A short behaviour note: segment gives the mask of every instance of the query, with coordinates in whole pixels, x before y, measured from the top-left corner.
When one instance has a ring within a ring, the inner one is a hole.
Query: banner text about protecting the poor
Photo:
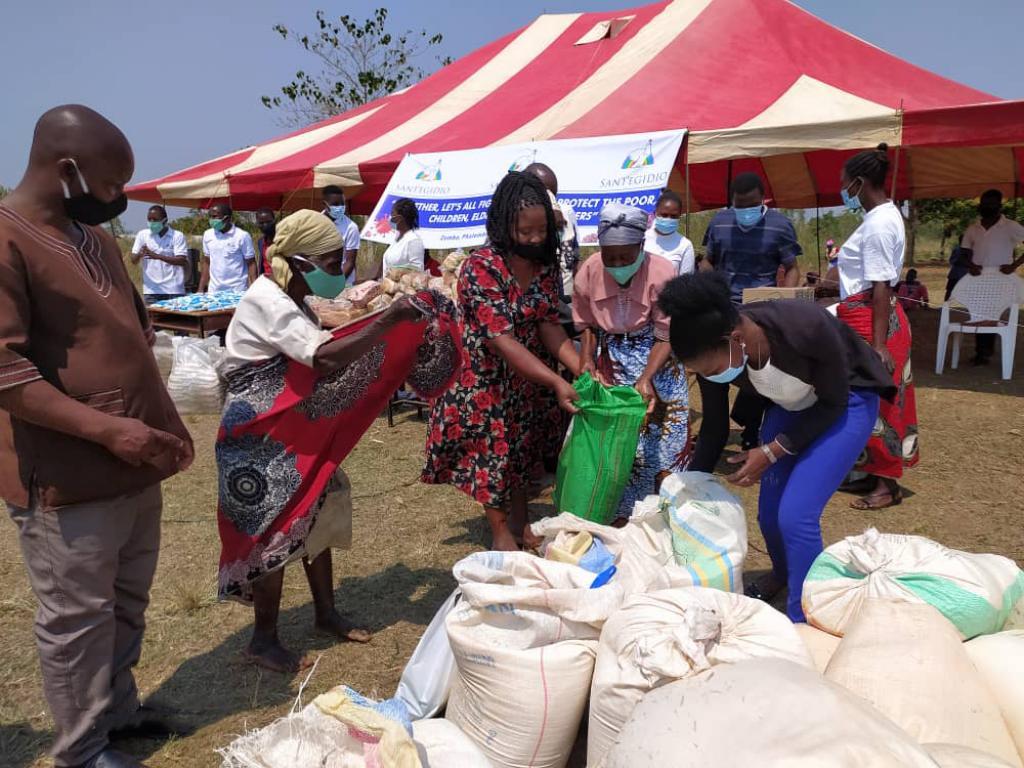
[[[509,170],[521,170],[535,161],[553,169],[559,180],[559,201],[571,205],[576,213],[581,244],[595,243],[599,211],[609,202],[620,202],[652,212],[659,193],[667,184],[685,133],[681,130],[645,134],[546,141],[443,153],[407,155],[398,166],[361,234],[364,239],[385,243],[393,242],[395,234],[389,220],[393,202],[404,197],[413,200],[419,213],[419,232],[427,249],[450,249],[482,245],[486,239],[486,218],[493,190]]]

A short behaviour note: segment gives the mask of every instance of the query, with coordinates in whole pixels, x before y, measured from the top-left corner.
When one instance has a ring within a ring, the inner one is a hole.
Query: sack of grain
[[[413,723],[413,737],[423,768],[492,768],[492,765],[483,752],[450,720],[442,719],[425,719]]]
[[[978,637],[963,645],[972,663],[998,704],[1004,720],[1015,743],[1019,755],[1024,761],[1024,631],[1014,630]]]
[[[995,756],[957,745],[943,744],[927,744],[923,747],[939,768],[1012,768],[1011,764]]]
[[[824,673],[828,663],[838,647],[841,641],[840,637],[832,635],[805,623],[795,623],[794,627],[808,651],[814,663],[815,668],[820,672]]]
[[[176,344],[172,369],[167,382],[167,389],[180,414],[220,414],[223,405],[225,386],[219,372],[219,363],[224,357],[217,337],[206,339],[181,338]]]
[[[447,618],[448,635],[457,668],[445,716],[454,723],[481,749],[496,768],[563,768],[566,764],[585,709],[597,645],[595,640],[562,640],[549,636],[553,624],[544,612],[510,606],[504,613],[499,605],[490,610],[478,609],[463,601]]]
[[[880,533],[873,527],[861,535],[849,537],[829,547],[816,559],[806,577],[802,595],[802,606],[808,622],[832,634],[843,635],[865,600],[872,598],[894,599],[910,603],[931,605],[952,622],[964,639],[1000,631],[1024,593],[1024,574],[1011,559],[991,554],[976,554],[952,550],[923,537]]]
[[[540,551],[546,555],[559,537],[579,533],[586,533],[603,544],[612,555],[617,569],[614,581],[622,587],[625,595],[691,585],[693,581],[689,573],[675,564],[669,527],[659,507],[660,497],[650,496],[652,503],[638,502],[636,511],[624,528],[615,528],[586,520],[570,513],[565,513],[533,523],[531,527],[534,534],[544,540]]]
[[[600,765],[622,726],[641,699],[649,691],[677,680],[693,677],[713,668],[755,658],[779,658],[810,669],[813,663],[793,625],[786,616],[763,602],[738,594],[697,587],[692,587],[631,596],[606,623],[601,636],[591,693],[588,739],[588,766]]]
[[[931,606],[894,600],[866,600],[827,666],[825,677],[867,700],[920,743],[946,743],[964,746],[997,756],[1019,767],[1018,754],[995,699],[972,664],[954,627]]]
[[[161,376],[166,385],[173,366],[175,346],[175,336],[166,331],[160,331],[155,334],[155,340],[152,349]]]
[[[697,677],[668,684],[647,694],[634,710],[604,762],[604,768],[692,768],[696,766],[756,766],[760,768],[936,768],[928,754],[894,724],[863,700],[822,678],[816,671],[783,659],[754,659],[718,667]]]
[[[743,508],[738,499],[723,487],[712,474],[698,472],[678,472],[664,479],[660,489],[660,497],[668,516],[675,562],[689,572],[695,586],[711,587],[734,592],[743,592],[742,569],[747,550],[747,523]]]

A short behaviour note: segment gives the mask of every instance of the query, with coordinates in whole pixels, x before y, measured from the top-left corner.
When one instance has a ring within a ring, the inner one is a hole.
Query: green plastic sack
[[[646,403],[636,390],[627,386],[604,387],[585,372],[573,385],[580,397],[575,403],[580,411],[573,418],[570,432],[559,458],[553,499],[559,512],[569,512],[582,518],[603,524],[612,522],[633,468],[640,429],[646,414]]]

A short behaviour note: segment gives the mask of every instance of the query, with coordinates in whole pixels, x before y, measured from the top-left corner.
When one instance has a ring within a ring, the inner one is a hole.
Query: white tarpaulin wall
[[[608,202],[622,202],[652,212],[660,190],[667,186],[686,131],[682,130],[640,134],[545,141],[430,154],[407,154],[400,163],[362,231],[363,239],[390,244],[395,236],[388,220],[393,203],[404,196],[413,200],[419,210],[420,234],[427,249],[447,249],[482,245],[486,239],[486,215],[494,189],[508,170],[521,170],[534,161],[546,164],[554,170],[559,180],[559,201],[571,204],[576,212],[580,243],[596,243],[599,212]]]

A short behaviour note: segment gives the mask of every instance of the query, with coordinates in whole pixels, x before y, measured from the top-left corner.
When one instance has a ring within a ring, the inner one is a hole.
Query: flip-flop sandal
[[[897,490],[868,495],[853,501],[849,506],[854,509],[860,511],[875,511],[897,506],[901,504],[903,500],[902,492]],[[888,498],[888,503],[877,503],[872,500]]]

